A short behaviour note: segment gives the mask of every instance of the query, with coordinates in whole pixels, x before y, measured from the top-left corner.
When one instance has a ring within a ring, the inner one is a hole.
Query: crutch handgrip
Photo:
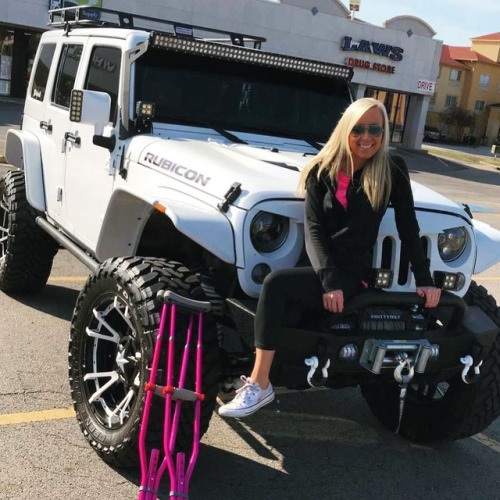
[[[172,395],[173,400],[192,401],[200,400],[204,402],[205,396],[203,393],[200,393],[186,389],[177,388],[172,386],[165,386],[149,383],[145,383],[144,387],[145,391],[153,391],[156,396],[164,397],[168,394]]]
[[[188,298],[180,295],[170,290],[160,290],[157,294],[157,298],[162,301],[171,304],[175,304],[180,307],[186,309],[190,312],[209,312],[211,309],[211,303],[207,301],[201,301]]]
[[[205,397],[204,394],[197,393],[191,390],[172,387],[163,387],[162,392],[165,396],[167,394],[171,394],[174,400],[178,399],[184,401],[195,401],[199,399],[203,401]]]

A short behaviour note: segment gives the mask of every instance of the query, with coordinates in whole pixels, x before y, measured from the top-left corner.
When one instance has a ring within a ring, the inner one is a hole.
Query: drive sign
[[[417,90],[422,93],[432,94],[435,92],[436,82],[432,81],[424,80],[418,80],[417,85]]]

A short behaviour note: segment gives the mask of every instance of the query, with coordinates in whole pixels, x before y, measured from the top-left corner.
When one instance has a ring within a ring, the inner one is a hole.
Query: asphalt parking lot
[[[278,401],[246,420],[224,420],[215,415],[204,438],[191,486],[191,498],[207,500],[232,499],[245,500],[320,499],[399,499],[403,496],[413,499],[500,499],[500,421],[496,422],[483,432],[471,438],[440,446],[416,445],[388,432],[369,411],[357,388],[334,391],[324,390],[295,392],[280,390]],[[80,500],[136,498],[138,489],[138,471],[113,469],[100,460],[83,438],[72,412],[67,376],[67,340],[73,304],[89,272],[67,252],[59,251],[48,285],[38,294],[26,297],[10,297],[0,292],[0,500]],[[455,200],[469,203],[475,217],[500,229],[500,173],[490,168],[478,168],[439,159],[420,151],[399,151],[406,159],[413,178]],[[0,142],[6,127],[19,125],[21,103],[12,103],[6,108],[0,100]],[[500,301],[500,266],[496,265],[476,279]],[[163,482],[162,497],[168,498],[167,485]],[[0,165],[0,174],[7,168]]]

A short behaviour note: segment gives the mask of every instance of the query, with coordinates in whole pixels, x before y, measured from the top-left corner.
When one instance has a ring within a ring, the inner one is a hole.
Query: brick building
[[[427,124],[440,128],[443,135],[450,139],[486,145],[490,145],[500,140],[500,32],[472,38],[470,47],[442,45],[440,61],[440,69],[436,85],[436,92],[430,102],[427,120]],[[475,114],[475,125],[463,131],[463,137],[457,137],[457,130],[447,125],[442,123],[439,113],[452,106],[457,106]]]

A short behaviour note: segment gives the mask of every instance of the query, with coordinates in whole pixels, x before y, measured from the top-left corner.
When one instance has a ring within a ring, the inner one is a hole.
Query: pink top
[[[338,172],[337,181],[338,185],[336,190],[335,195],[337,199],[341,204],[345,208],[347,208],[348,201],[346,196],[348,187],[351,180],[349,176],[340,171]]]
[[[337,178],[337,188],[335,194],[336,198],[341,204],[346,209],[348,204],[347,197],[347,190],[351,180],[349,176],[339,171]],[[363,281],[361,282],[366,289],[368,287],[368,283]]]

